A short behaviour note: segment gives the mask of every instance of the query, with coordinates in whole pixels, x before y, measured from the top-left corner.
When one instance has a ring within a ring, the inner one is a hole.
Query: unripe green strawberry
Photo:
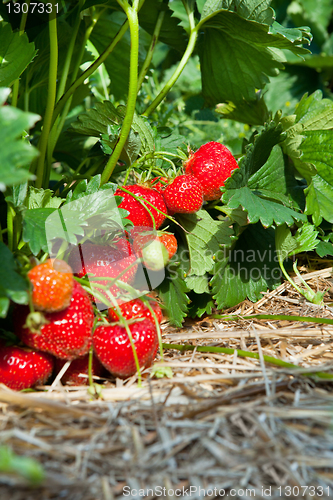
[[[192,175],[182,175],[175,177],[172,183],[165,188],[163,192],[163,196],[169,212],[171,215],[175,213],[195,213],[200,209],[203,203],[203,189],[198,179]]]
[[[225,180],[230,177],[231,174],[234,169],[238,168],[238,165],[230,150],[220,143],[216,142],[208,142],[200,147],[195,153],[191,155],[185,164],[185,173],[194,175],[200,182],[202,186],[205,201],[215,200],[221,198],[221,192],[220,187],[224,186]]]
[[[144,232],[140,234],[136,235],[133,241],[133,248],[135,253],[140,257],[142,257],[142,249],[149,243],[154,240],[157,240],[164,245],[168,252],[169,259],[176,253],[177,249],[177,241],[174,235],[171,233],[160,231],[155,232]]]

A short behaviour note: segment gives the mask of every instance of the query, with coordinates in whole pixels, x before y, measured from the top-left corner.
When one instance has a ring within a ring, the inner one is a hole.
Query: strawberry
[[[151,180],[151,188],[155,189],[156,190],[163,195],[163,192],[164,190],[167,186],[169,182],[169,179],[166,177],[159,176]]]
[[[168,252],[169,259],[176,253],[177,249],[177,241],[175,237],[172,233],[163,232],[159,231],[156,233],[151,232],[149,233],[142,233],[134,237],[133,244],[134,251],[140,258],[142,255],[142,250],[146,244],[156,239],[163,244]]]
[[[79,245],[78,252],[72,252],[69,257],[70,262],[76,275],[81,278],[89,272],[94,276],[89,277],[90,282],[94,284],[94,278],[117,278],[119,275],[119,280],[128,283],[132,283],[134,279],[137,270],[136,257],[133,253],[130,247],[131,254],[124,258],[124,252],[128,251],[127,242],[123,246],[123,250],[106,245],[97,245],[87,242]],[[114,296],[122,291],[116,284],[110,284],[110,280],[96,280],[95,283],[105,286],[109,286],[109,290]],[[100,292],[108,299],[108,294],[100,288]]]
[[[13,345],[7,347],[4,341],[0,340],[0,382],[4,384],[8,387],[14,390],[21,390],[30,388],[36,385],[43,385],[51,375],[54,367],[54,358],[49,354]]]
[[[32,301],[35,309],[48,312],[55,312],[60,311],[68,307],[71,299],[74,285],[72,270],[68,264],[62,260],[56,259],[49,259],[45,262],[37,265],[28,272],[29,279],[33,286],[32,295]]]
[[[88,377],[81,377],[80,374],[88,375],[89,353],[84,356],[80,357],[73,360],[63,376],[62,376],[61,380],[63,384],[76,385],[89,385],[89,381]],[[104,368],[95,355],[93,355],[92,364],[92,375],[101,376],[104,370]],[[58,374],[66,362],[66,360],[56,359],[55,366],[55,370]]]
[[[67,360],[71,360],[84,355],[89,351],[92,341],[92,330],[94,318],[94,314],[90,299],[81,285],[75,282],[72,296],[70,304],[68,308],[62,311],[53,313],[33,313],[41,315],[44,323],[39,326],[39,332],[33,328],[32,321],[36,317],[29,314],[29,308],[26,306],[17,306],[14,316],[14,326],[16,335],[27,345],[33,348],[50,353],[57,357]]]
[[[101,325],[96,328],[93,338],[94,351],[104,367],[116,377],[123,378],[128,378],[136,373],[136,367],[132,347],[127,333],[125,328],[119,325]],[[140,367],[143,366],[147,367],[151,365],[156,355],[158,347],[158,338],[155,326],[148,318],[131,324],[129,326],[135,346],[139,362]]]
[[[141,299],[137,298],[119,305],[120,310],[124,318],[128,320],[128,319],[145,317],[155,323],[155,320],[151,312],[145,303]],[[154,301],[150,301],[150,305],[154,312],[156,316],[159,323],[162,321],[162,311],[158,303]],[[118,314],[114,308],[110,308],[108,311],[108,317],[111,322],[120,320]]]
[[[154,227],[152,216],[155,222],[156,229],[159,228],[165,219],[165,214],[167,214],[167,208],[162,195],[156,190],[137,184],[129,186],[124,186],[125,189],[137,196],[141,196],[153,205],[146,204],[147,209],[137,200],[129,194],[119,189],[116,190],[115,195],[124,197],[118,208],[126,209],[129,213],[127,219],[131,220],[135,226]],[[163,213],[158,212],[155,208],[156,208]],[[148,209],[152,214],[148,213]]]
[[[225,180],[229,177],[234,169],[238,168],[238,165],[230,150],[220,143],[216,142],[208,142],[200,147],[195,153],[191,155],[185,165],[186,173],[194,175],[200,182],[203,188],[204,200],[207,201],[219,199],[221,195],[220,187],[224,185]]]
[[[177,213],[194,213],[200,209],[203,203],[203,189],[198,179],[192,175],[181,175],[176,177],[171,184],[166,187],[163,193],[164,199],[170,214]]]

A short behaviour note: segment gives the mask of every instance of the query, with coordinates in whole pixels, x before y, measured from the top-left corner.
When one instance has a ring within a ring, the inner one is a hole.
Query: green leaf
[[[27,198],[26,205],[28,209],[43,208],[58,208],[62,204],[64,200],[58,197],[53,196],[53,192],[49,189],[39,189],[29,185],[29,190]]]
[[[186,49],[187,37],[185,30],[178,24],[180,20],[172,16],[173,12],[170,8],[173,5],[160,0],[145,0],[145,1],[139,12],[139,20],[140,26],[144,29],[151,35],[153,35],[154,29],[160,12],[164,10],[165,14],[159,36],[159,41],[164,43],[174,48],[178,51],[182,52]]]
[[[219,10],[223,9],[235,12],[240,16],[246,19],[251,19],[267,25],[271,25],[274,18],[274,11],[269,6],[271,2],[270,0],[248,0],[245,2],[242,0],[207,0],[202,11],[202,19],[215,14]]]
[[[189,298],[186,293],[187,289],[186,284],[183,277],[183,273],[179,266],[175,263],[170,262],[166,269],[166,276],[162,283],[157,287],[158,293],[166,309],[167,315],[170,321],[174,326],[181,327],[183,321],[187,314]]]
[[[301,161],[303,162],[310,163],[316,167],[317,174],[311,178],[310,185],[305,191],[307,198],[307,204],[305,213],[312,215],[316,225],[320,225],[322,218],[332,223],[333,219],[332,201],[333,199],[333,129],[329,130],[313,131],[306,133],[301,145],[302,152]]]
[[[188,272],[188,276],[195,275],[202,276],[207,272],[212,271],[214,264],[213,256],[220,250],[220,245],[230,245],[233,231],[229,226],[230,222],[228,219],[221,221],[214,220],[206,210],[200,210],[194,214],[178,214],[177,219],[185,230],[184,235],[188,244],[190,264],[190,268]]]
[[[34,43],[29,43],[26,33],[21,34],[18,32],[13,33],[10,24],[2,22],[0,24],[0,87],[11,86],[14,81],[20,76],[36,54]]]
[[[25,167],[38,155],[37,149],[31,145],[27,140],[22,139],[22,136],[26,135],[24,131],[30,129],[40,117],[31,113],[24,112],[11,106],[4,106],[0,108],[1,155],[0,170],[0,191],[4,191],[7,186],[11,186],[23,183],[34,178]]]
[[[126,110],[124,106],[115,107],[110,101],[105,101],[101,103],[97,102],[94,107],[83,114],[79,115],[76,122],[72,123],[70,130],[80,134],[101,138],[100,141],[106,154],[111,154],[117,142],[123,120]],[[150,152],[154,151],[154,146],[153,131],[147,120],[135,114],[132,124],[132,128],[119,158],[124,161],[129,165],[135,161],[139,153]]]
[[[223,196],[223,201],[228,204],[228,208],[235,209],[240,206],[248,212],[248,220],[252,225],[260,220],[264,227],[271,227],[273,224],[280,225],[286,222],[289,226],[293,225],[295,220],[305,221],[307,220],[307,216],[273,201],[260,197],[260,191],[254,192],[245,186],[230,193],[230,191]]]
[[[282,140],[281,126],[272,122],[254,138],[254,144],[250,144],[246,149],[246,155],[240,162],[240,168],[235,170],[232,175],[225,183],[225,191],[222,196],[222,200],[227,206],[225,212],[233,218],[233,211],[241,208],[247,212],[247,219],[250,224],[256,223],[260,220],[265,227],[269,227],[275,224],[279,225],[285,222],[289,225],[293,224],[295,220],[307,220],[306,216],[291,209],[294,207],[298,208],[301,201],[299,194],[300,189],[298,183],[288,168],[288,164],[282,153],[281,148],[276,144]],[[242,218],[242,213],[237,214]]]
[[[214,271],[214,275],[211,281],[213,298],[216,300],[218,307],[222,309],[234,306],[247,298],[254,302],[261,298],[261,293],[274,288],[280,284],[281,276],[281,271],[279,266],[274,244],[274,233],[273,229],[263,229],[262,224],[250,225],[241,235],[235,246],[232,250],[222,253],[217,260]]]
[[[232,101],[228,101],[225,103],[221,103],[217,105],[215,111],[220,114],[225,118],[230,119],[244,123],[254,125],[262,125],[269,120],[269,113],[266,104],[265,100],[261,92],[256,92],[256,100],[248,102],[247,100],[239,101],[236,106]]]
[[[276,229],[275,237],[277,253],[279,258],[279,261],[282,262],[287,258],[298,253],[312,251],[317,247],[319,240],[317,239],[318,233],[313,225],[309,224],[305,224],[298,229],[293,237],[290,230],[285,223]]]
[[[320,2],[311,0],[303,0],[299,1],[293,1],[288,5],[287,12],[295,25],[309,25],[313,34],[317,45],[321,45],[327,37],[327,32],[326,30],[330,22],[333,9],[331,0],[321,0]]]
[[[172,16],[177,18],[180,22],[178,21],[179,26],[183,27],[185,31],[189,32],[190,28],[189,20],[187,14],[186,9],[182,0],[172,0],[172,2],[170,2],[169,7],[173,12]]]
[[[265,87],[271,77],[276,76],[282,68],[286,59],[281,49],[287,49],[299,55],[308,52],[301,45],[309,41],[309,35],[306,29],[291,30],[282,27],[275,23],[270,27],[266,24],[261,24],[254,20],[244,18],[233,12],[225,10],[220,10],[202,20],[199,25],[204,31],[204,37],[200,55],[202,74],[202,91],[208,106],[231,101],[236,107],[240,104],[244,107],[244,100],[254,104],[256,100],[256,91]]]
[[[197,294],[209,293],[208,279],[208,275],[197,276],[197,275],[186,276],[185,280],[188,290],[192,290]]]
[[[333,256],[333,245],[331,242],[319,241],[319,242],[315,249],[317,254],[322,258],[328,256],[328,255]]]
[[[8,248],[3,242],[0,242],[0,317],[4,317],[6,316],[9,304],[9,299],[19,304],[28,304],[28,283],[18,272],[18,267],[13,255]]]
[[[47,219],[56,209],[54,208],[35,208],[33,209],[29,209],[24,212],[23,227],[23,241],[29,244],[32,254],[37,255],[42,249],[44,252],[48,252],[48,246],[45,229],[45,223]]]
[[[311,95],[305,95],[296,108],[295,115],[288,120],[282,121],[286,130],[286,139],[282,145],[287,154],[291,157],[298,171],[307,181],[309,187],[305,190],[306,198],[306,214],[312,215],[315,225],[319,225],[324,218],[333,223],[333,216],[331,206],[331,201],[333,194],[333,151],[332,147],[333,139],[333,102],[328,99],[322,99],[322,91],[317,91]]]
[[[211,314],[214,307],[215,307],[215,303],[210,294],[204,293],[199,295],[192,292],[190,292],[189,295],[191,302],[189,308],[188,315],[192,318],[201,317],[205,314]]]

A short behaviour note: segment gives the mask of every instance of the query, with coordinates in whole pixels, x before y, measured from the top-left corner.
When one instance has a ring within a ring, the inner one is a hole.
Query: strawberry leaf
[[[196,275],[186,276],[185,280],[188,290],[192,290],[197,294],[209,293],[208,279],[208,275],[198,276]]]
[[[323,241],[319,241],[319,242],[315,249],[317,254],[322,258],[328,256],[333,256],[333,244],[330,242]]]
[[[255,12],[245,12],[245,8],[241,14],[223,8],[204,17],[199,24],[204,31],[204,37],[200,54],[202,73],[202,90],[207,104],[211,106],[223,102],[231,102],[236,106],[244,104],[244,100],[250,103],[256,101],[256,91],[265,87],[271,77],[276,76],[286,60],[282,51],[277,49],[287,49],[299,55],[309,52],[301,46],[311,39],[307,28],[294,29],[284,28],[275,22],[270,26],[254,19],[256,17]],[[269,20],[269,16],[263,13],[265,21]],[[216,61],[221,61],[217,65]]]
[[[205,314],[211,314],[214,307],[215,307],[215,303],[210,294],[206,293],[200,294],[200,295],[190,292],[189,295],[191,302],[189,308],[188,315],[192,318],[201,317]]]
[[[311,251],[315,249],[319,243],[319,240],[317,239],[318,233],[313,225],[309,224],[305,224],[298,229],[294,236],[292,236],[291,232],[287,225],[283,224],[276,229],[275,237],[277,253],[281,262],[287,258],[298,253]]]
[[[333,216],[331,202],[333,195],[333,155],[332,151],[333,133],[333,102],[328,99],[322,99],[322,93],[318,90],[309,96],[305,95],[296,108],[295,115],[281,122],[285,125],[287,138],[283,143],[283,148],[292,159],[298,171],[307,181],[309,187],[305,190],[306,198],[306,214],[311,215],[315,224],[319,225],[323,218],[333,223]]]
[[[212,271],[214,264],[213,255],[217,253],[220,249],[220,245],[230,245],[233,231],[229,226],[230,222],[228,219],[221,221],[214,220],[206,210],[200,210],[194,214],[178,214],[177,218],[182,226],[187,232],[183,232],[188,245],[189,253],[190,267],[187,274],[190,276],[195,275],[201,276],[208,272]]]
[[[12,32],[10,24],[2,22],[0,25],[0,44],[1,48],[0,63],[0,81],[2,87],[11,86],[15,80],[19,77],[34,57],[36,54],[34,43],[29,43],[28,37],[26,33]]]
[[[202,11],[202,19],[215,14],[218,10],[223,9],[236,12],[240,16],[246,19],[251,19],[266,24],[271,25],[274,18],[274,12],[270,5],[270,0],[248,0],[245,2],[242,0],[207,0]]]
[[[295,211],[283,205],[260,196],[261,194],[259,190],[255,192],[251,191],[248,187],[245,186],[223,197],[223,201],[227,203],[229,209],[236,209],[240,206],[248,213],[247,217],[250,224],[254,224],[260,220],[264,227],[271,227],[273,224],[280,225],[286,222],[289,226],[293,225],[295,220],[306,221],[307,219],[306,215]]]
[[[226,308],[231,307],[248,298],[255,303],[261,296],[261,292],[275,288],[281,281],[281,271],[279,266],[274,243],[274,233],[273,229],[264,229],[260,223],[255,225],[250,226],[242,233],[233,249],[221,254],[218,258],[214,270],[214,275],[211,281],[212,289],[212,294],[219,308]]]
[[[24,212],[23,227],[23,241],[29,244],[32,254],[37,255],[42,249],[44,252],[48,252],[48,247],[45,229],[45,223],[48,218],[56,209],[54,208],[36,208],[34,209],[29,209]]]
[[[183,272],[178,264],[174,262],[170,262],[166,269],[166,276],[162,283],[157,287],[158,293],[166,309],[167,315],[170,321],[174,326],[181,327],[183,321],[187,314],[189,299],[186,293],[188,290],[183,276]]]
[[[240,168],[235,170],[232,175],[225,183],[226,190],[222,196],[222,200],[227,206],[225,211],[232,219],[234,210],[239,210],[240,207],[247,212],[248,223],[256,223],[260,220],[265,227],[286,223],[291,226],[295,220],[307,221],[305,215],[294,210],[293,207],[299,208],[302,203],[302,194],[298,182],[288,168],[287,158],[285,158],[280,147],[277,143],[283,139],[281,132],[283,128],[272,121],[262,132],[255,137],[254,144],[247,146],[246,155],[240,163]]]
[[[40,118],[39,116],[31,113],[24,112],[11,106],[1,106],[0,112],[1,148],[0,177],[0,191],[4,191],[7,186],[18,185],[34,178],[27,168],[30,163],[38,154],[37,149],[30,144],[28,140],[23,139],[26,135],[25,130],[29,130]]]
[[[19,304],[28,304],[28,289],[29,287],[27,281],[18,273],[18,267],[13,255],[8,248],[3,242],[0,242],[0,317],[5,317],[11,300]]]

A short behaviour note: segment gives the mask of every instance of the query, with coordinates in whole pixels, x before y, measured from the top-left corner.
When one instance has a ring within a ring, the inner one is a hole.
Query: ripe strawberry
[[[4,384],[8,387],[14,390],[21,390],[30,388],[36,385],[43,385],[51,375],[54,367],[54,358],[49,354],[25,348],[12,345],[7,347],[4,341],[0,340],[0,382]]]
[[[84,356],[80,357],[73,360],[63,376],[62,376],[61,380],[63,384],[76,385],[89,385],[89,381],[88,377],[82,377],[79,375],[83,374],[88,376],[89,353]],[[93,355],[92,364],[92,375],[101,376],[104,370],[104,368],[100,362],[95,355]],[[66,362],[66,360],[56,359],[55,366],[55,370],[58,374]]]
[[[204,196],[204,200],[207,201],[219,199],[221,195],[220,187],[224,185],[225,180],[229,177],[234,169],[238,168],[238,165],[232,153],[223,144],[216,142],[208,142],[200,147],[195,153],[191,155],[185,165],[186,173],[194,175],[200,182],[203,188]]]
[[[200,209],[203,203],[203,189],[198,179],[192,175],[181,175],[176,177],[171,184],[166,187],[163,193],[164,199],[170,214],[177,213],[194,213]]]
[[[78,251],[70,253],[69,260],[76,275],[81,278],[89,272],[94,276],[89,277],[90,283],[94,284],[94,278],[117,278],[119,275],[119,280],[128,283],[132,283],[134,279],[137,270],[136,257],[133,253],[124,258],[124,252],[111,246],[105,245],[97,245],[87,242],[79,245]],[[121,291],[116,283],[112,284],[107,280],[96,280],[95,283],[100,285],[107,286],[109,290],[113,295],[117,295]],[[100,288],[100,292],[108,299],[107,293]]]
[[[87,294],[80,284],[75,282],[72,296],[70,304],[68,308],[62,311],[53,313],[45,313],[44,318],[47,323],[40,326],[40,331],[36,333],[32,330],[32,326],[25,326],[27,321],[30,325],[33,318],[29,314],[29,308],[25,306],[18,306],[14,315],[14,327],[16,335],[27,345],[33,348],[50,353],[57,357],[67,360],[71,360],[84,355],[89,351],[92,341],[92,330],[94,318],[94,314],[90,300]],[[34,313],[42,315],[43,313]]]
[[[135,318],[144,317],[150,320],[155,324],[155,320],[151,312],[145,303],[141,299],[137,298],[119,305],[120,310],[122,314],[125,319],[130,319]],[[149,303],[155,314],[159,323],[162,321],[162,311],[158,303],[154,301],[150,301]],[[114,308],[109,308],[108,313],[109,320],[112,322],[120,320],[118,314]]]
[[[142,255],[142,250],[147,244],[156,239],[163,244],[168,252],[169,259],[176,253],[177,249],[177,241],[174,235],[166,232],[159,231],[155,233],[152,232],[148,233],[147,232],[136,235],[134,239],[133,244],[134,251],[140,258]]]
[[[105,368],[111,372],[115,377],[126,378],[136,374],[136,367],[132,347],[127,333],[125,328],[119,325],[103,325],[96,328],[93,338],[93,344],[95,353]],[[158,338],[155,326],[148,318],[129,325],[135,346],[140,366],[147,367],[151,365],[156,355],[158,347]]]
[[[124,186],[125,189],[137,196],[141,196],[153,205],[146,204],[147,209],[138,201],[134,197],[120,189],[116,190],[115,195],[124,197],[119,207],[130,212],[127,218],[133,222],[134,226],[154,227],[152,218],[148,210],[150,211],[155,221],[156,229],[159,228],[165,219],[165,214],[167,214],[167,208],[162,195],[157,190],[146,187],[142,185],[135,184],[130,186]],[[159,210],[164,213],[158,212],[155,208]]]
[[[32,301],[35,309],[48,312],[55,312],[60,311],[68,307],[71,299],[74,285],[72,270],[68,264],[62,260],[56,259],[48,259],[47,261],[32,268],[28,273],[29,279],[33,286],[32,295]]]
[[[163,195],[164,190],[167,186],[169,182],[169,178],[160,176],[153,179],[152,178],[151,184],[151,188],[155,189],[156,190],[161,194]]]
[[[119,237],[119,238],[112,241],[112,246],[116,249],[122,253],[123,257],[126,257],[133,254],[133,249],[130,242],[128,238],[128,234],[129,233],[125,232],[125,236]]]

